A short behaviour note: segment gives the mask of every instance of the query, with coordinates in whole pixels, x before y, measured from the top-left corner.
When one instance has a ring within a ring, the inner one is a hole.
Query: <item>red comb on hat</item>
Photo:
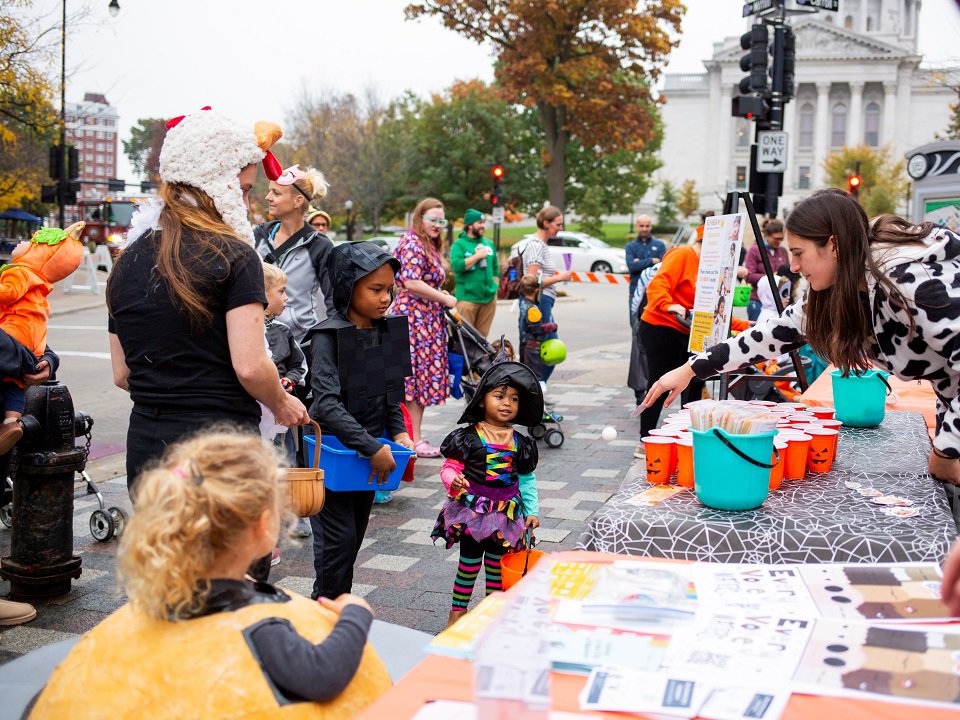
[[[267,150],[262,163],[265,174],[269,180],[275,181],[282,175],[282,166],[271,151]]]
[[[179,124],[187,115],[182,115],[173,118],[166,122],[165,125],[167,129],[171,129]],[[201,108],[201,111],[207,111],[212,110],[211,106],[205,106]]]

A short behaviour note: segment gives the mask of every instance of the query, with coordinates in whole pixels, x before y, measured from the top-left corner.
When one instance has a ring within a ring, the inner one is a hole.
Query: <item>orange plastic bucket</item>
[[[503,555],[501,561],[502,585],[503,589],[507,590],[520,580],[523,575],[525,562],[526,562],[527,550],[510,553]],[[539,560],[548,553],[534,549],[529,550],[529,562],[527,565],[527,572],[529,572]]]

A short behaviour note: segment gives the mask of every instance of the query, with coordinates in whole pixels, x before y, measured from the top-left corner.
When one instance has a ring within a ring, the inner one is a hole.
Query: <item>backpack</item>
[[[497,299],[517,299],[519,296],[520,283],[523,275],[523,253],[519,252],[516,256],[510,258],[501,274],[499,286],[497,294]]]

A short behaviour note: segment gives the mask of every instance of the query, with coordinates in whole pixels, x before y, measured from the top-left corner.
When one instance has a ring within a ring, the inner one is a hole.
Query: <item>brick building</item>
[[[68,103],[66,109],[66,142],[78,148],[80,160],[80,178],[81,186],[78,199],[95,199],[104,197],[108,194],[107,181],[117,176],[117,156],[119,148],[118,127],[118,113],[109,103],[103,94],[86,93],[81,103]]]

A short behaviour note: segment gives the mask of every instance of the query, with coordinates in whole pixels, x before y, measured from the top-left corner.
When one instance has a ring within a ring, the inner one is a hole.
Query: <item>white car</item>
[[[602,240],[581,232],[571,231],[561,231],[548,243],[557,270],[567,269],[567,264],[563,255],[570,255],[569,269],[576,272],[613,273],[624,274],[628,272],[624,249],[612,247]],[[511,248],[511,257],[516,256],[528,238],[524,238]]]

